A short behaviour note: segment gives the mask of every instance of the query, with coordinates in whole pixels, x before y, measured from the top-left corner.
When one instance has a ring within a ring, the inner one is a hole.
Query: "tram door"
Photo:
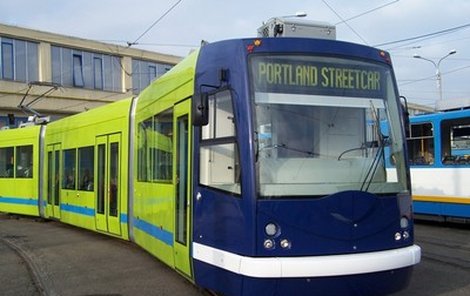
[[[120,204],[121,188],[120,183],[121,179],[120,175],[121,137],[121,133],[106,135],[96,137],[95,153],[96,157],[95,167],[96,177],[96,212],[95,216],[97,229],[103,231],[118,235],[121,235],[120,220]]]
[[[61,144],[52,144],[47,146],[47,203],[46,210],[47,216],[51,218],[60,219],[60,186],[61,182],[60,173],[60,156]]]
[[[191,210],[190,203],[191,185],[190,170],[191,161],[190,156],[191,146],[190,137],[191,133],[190,129],[191,125],[189,124],[190,120],[189,116],[190,112],[190,100],[187,100],[175,106],[174,113],[174,119],[176,130],[174,147],[176,162],[173,171],[175,181],[176,179],[175,198],[175,234],[174,255],[176,268],[191,278],[190,251],[189,253],[190,241],[190,220]]]

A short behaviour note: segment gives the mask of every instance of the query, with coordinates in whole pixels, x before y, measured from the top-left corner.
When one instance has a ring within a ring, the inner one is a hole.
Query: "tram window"
[[[144,182],[160,182],[167,183],[172,182],[173,156],[173,110],[169,109],[159,114],[145,120],[139,124],[138,137],[138,180]]]
[[[149,165],[150,161],[150,157],[148,151],[149,144],[151,131],[153,130],[153,118],[149,118],[139,123],[137,136],[138,138],[138,155],[137,172],[138,181],[143,182],[149,181],[149,173],[150,167]]]
[[[445,165],[465,165],[470,164],[470,118],[456,118],[458,119],[446,120],[441,121],[441,137],[440,139],[442,156],[441,154],[442,163]]]
[[[201,184],[237,194],[241,193],[239,156],[235,133],[235,129],[232,102],[230,91],[225,90],[209,97],[209,121],[208,125],[202,128],[202,136],[200,152],[200,182]]]
[[[16,178],[32,178],[33,176],[33,148],[32,144],[27,146],[22,146],[16,147]]]
[[[232,104],[231,93],[227,90],[209,97],[209,123],[202,128],[202,139],[204,140],[227,137],[231,137],[235,136],[234,118]]]
[[[78,162],[79,166],[78,170],[79,176],[79,190],[88,191],[93,191],[94,179],[94,146],[78,148]]]
[[[434,138],[433,127],[431,123],[421,123],[417,124],[412,124],[410,136],[407,140],[409,153],[410,163],[412,165],[430,165],[434,164]]]
[[[63,166],[62,177],[63,175],[62,189],[76,189],[75,183],[76,161],[76,149],[71,149],[63,151]]]
[[[166,182],[172,182],[173,156],[173,112],[171,108],[159,114],[154,117],[153,143],[151,147],[153,177],[153,181]]]
[[[14,151],[13,147],[6,147],[4,148],[0,148],[0,178],[13,178],[14,174]]]

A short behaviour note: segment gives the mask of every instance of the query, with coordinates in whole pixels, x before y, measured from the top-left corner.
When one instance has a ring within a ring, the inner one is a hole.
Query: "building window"
[[[157,76],[157,70],[155,65],[149,65],[148,70],[149,68],[149,81],[152,82]]]
[[[79,87],[83,87],[84,85],[83,73],[82,56],[77,54],[74,54],[73,57],[73,80],[74,86]]]
[[[154,80],[158,78],[167,72],[172,68],[172,65],[155,63],[153,62],[135,59],[132,59],[132,73],[133,93],[138,94]]]
[[[81,87],[89,89],[95,89],[116,92],[122,92],[122,70],[120,57],[100,53],[76,50],[64,47],[52,46],[51,49],[52,71],[52,81],[67,87]]]
[[[102,58],[98,57],[94,57],[93,61],[94,65],[94,88],[97,89],[103,89],[103,73],[102,66],[103,68]]]
[[[2,57],[2,75],[3,79],[8,79],[13,80],[14,78],[14,73],[13,71],[14,67],[13,60],[14,62],[13,55],[13,43],[10,41],[2,41],[1,45]]]
[[[23,82],[35,81],[38,80],[38,71],[39,67],[38,54],[38,46],[36,43],[20,40],[0,37],[0,79],[11,80]]]

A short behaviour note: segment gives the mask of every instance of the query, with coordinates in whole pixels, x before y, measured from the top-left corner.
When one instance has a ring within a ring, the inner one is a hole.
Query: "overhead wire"
[[[326,0],[322,0],[323,3],[348,27],[354,34],[358,37],[367,45],[368,45],[368,43],[353,27],[348,24],[347,20],[343,19],[339,13],[330,5],[328,3]]]
[[[411,84],[423,81],[432,79],[436,77],[436,75],[431,75],[433,76],[428,76],[423,78],[412,80],[407,80],[407,82],[401,83],[399,83],[399,86],[402,86]],[[470,68],[470,64],[466,66],[460,67],[446,72],[442,72],[441,75],[445,75],[453,73]]]
[[[129,47],[138,44],[138,41],[146,34],[159,22],[167,15],[177,6],[183,1],[181,0],[179,0],[171,6],[165,13],[156,20],[141,34],[133,41],[135,42],[127,42],[128,46]]]
[[[374,8],[366,11],[364,12],[349,18],[335,24],[334,24],[335,26],[340,24],[345,23],[349,21],[360,17],[375,11],[388,6],[395,3],[399,1],[400,0],[394,0],[390,2],[389,2]]]
[[[465,29],[470,27],[470,23],[469,23],[462,25],[442,30],[430,33],[420,35],[406,38],[398,40],[386,42],[374,45],[373,46],[375,47],[379,47],[389,45],[406,42],[409,41],[419,41],[439,37],[439,36],[449,34],[460,30]],[[408,43],[405,45],[409,45],[413,43]]]

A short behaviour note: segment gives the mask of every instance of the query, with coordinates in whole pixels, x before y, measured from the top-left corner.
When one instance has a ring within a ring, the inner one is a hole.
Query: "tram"
[[[470,185],[468,181],[470,177],[470,109],[457,110],[410,117],[411,132],[408,142],[409,159],[411,166],[411,174],[413,193],[414,212],[425,218],[438,218],[442,220],[459,220],[465,222],[470,221]]]
[[[0,171],[32,160],[33,175],[26,177],[19,172],[0,175],[0,211],[41,216],[117,237],[133,241],[198,286],[226,295],[384,295],[404,289],[408,284],[413,268],[420,260],[421,250],[414,242],[409,170],[403,126],[403,117],[390,58],[387,52],[365,46],[332,40],[287,37],[283,38],[255,38],[220,41],[203,46],[145,89],[140,95],[44,125],[0,132]],[[384,149],[394,156],[394,169],[386,169]],[[385,134],[380,123],[388,126]]]

